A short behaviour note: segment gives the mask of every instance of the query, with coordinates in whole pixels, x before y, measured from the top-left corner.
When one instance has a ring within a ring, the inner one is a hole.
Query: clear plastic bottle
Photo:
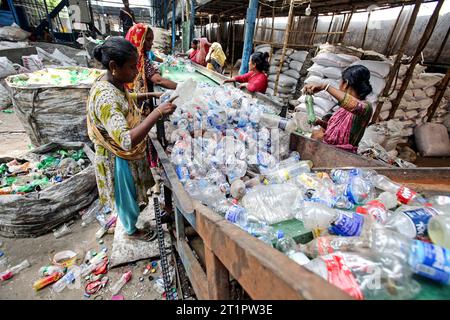
[[[361,175],[357,175],[350,178],[350,180],[347,184],[344,194],[349,200],[351,202],[356,205],[364,204],[368,201],[374,197],[374,189],[370,181],[362,177]]]
[[[63,273],[64,273],[65,270],[66,269],[61,267],[52,265],[50,266],[41,267],[39,270],[39,276],[49,276],[56,272]]]
[[[287,255],[291,254],[295,252],[297,246],[295,240],[290,237],[286,236],[282,230],[278,230],[277,233],[277,241],[275,245],[275,248],[281,252],[285,253]]]
[[[321,229],[325,229],[329,227],[333,221],[337,219],[339,215],[338,211],[320,203],[305,201],[302,209],[299,213],[298,217],[303,223],[306,228],[312,230]]]
[[[121,277],[110,289],[113,295],[117,295],[120,292],[124,285],[130,281],[132,276],[132,272],[131,271],[127,271],[129,272],[124,273]]]
[[[73,265],[67,272],[64,276],[55,283],[52,286],[52,290],[57,293],[59,293],[63,291],[67,286],[71,284],[75,281],[81,278],[81,271],[82,271],[80,267],[76,265]]]
[[[246,191],[246,186],[244,182],[240,179],[236,179],[236,180],[232,182],[230,190],[231,196],[236,199],[240,199],[245,195]]]
[[[57,239],[62,237],[67,234],[71,232],[71,231],[70,227],[66,224],[63,225],[63,226],[58,229],[54,231],[54,235]]]
[[[348,237],[334,236],[328,235],[330,236],[321,236],[314,239],[306,244],[299,244],[298,247],[300,251],[304,253],[308,256],[312,258],[319,256],[333,253],[339,251],[353,251],[359,248],[363,247],[368,243],[365,239],[361,237]]]
[[[270,183],[283,183],[295,178],[304,173],[310,172],[311,168],[311,161],[298,161],[274,170],[269,172],[264,173],[264,175]]]
[[[288,253],[288,257],[290,258],[300,265],[305,265],[310,262],[310,260],[304,253],[296,251],[295,251]]]
[[[21,272],[23,270],[31,266],[28,260],[24,260],[19,264],[13,267],[12,267],[1,273],[0,274],[0,281],[4,281],[9,279]]]
[[[8,264],[9,264],[9,260],[7,256],[5,255],[3,251],[0,251],[0,270],[4,270],[3,269],[7,268]]]
[[[421,207],[415,208],[413,207],[408,209],[400,208],[391,215],[387,220],[385,224],[386,228],[396,231],[411,239],[418,237],[423,237],[427,235],[427,227],[430,219],[440,213],[437,210],[431,207]]]
[[[398,201],[404,204],[412,206],[423,206],[427,204],[427,200],[409,188],[396,183],[391,180],[385,176],[381,175],[375,175],[370,177],[372,184],[377,188],[381,190],[390,192],[396,194]]]
[[[331,179],[337,184],[348,184],[350,181],[352,177],[354,177],[358,176],[364,178],[362,179],[367,179],[371,177],[372,176],[378,174],[374,171],[369,169],[356,168],[354,169],[349,170],[341,169],[335,169],[331,170],[330,175]]]
[[[81,218],[82,222],[82,227],[84,227],[86,226],[94,220],[96,216],[96,213],[100,211],[101,207],[99,200],[100,199],[96,199],[90,206],[87,210],[82,216]]]
[[[243,207],[238,205],[235,203],[228,209],[225,215],[225,219],[232,223],[237,225],[241,227],[241,228],[245,228],[248,222],[248,216],[247,211]]]
[[[362,214],[366,214],[372,217],[378,222],[382,224],[385,224],[387,220],[391,213],[387,210],[385,205],[383,201],[379,199],[375,199],[368,202],[363,206],[360,206],[356,208],[356,212]]]
[[[450,250],[450,215],[439,215],[433,217],[429,220],[428,227],[428,233],[430,238],[435,244],[443,247]]]
[[[370,300],[374,299],[379,300],[401,300],[414,298],[420,291],[420,285],[411,278],[411,270],[407,263],[391,255],[386,254],[382,255],[365,251],[367,252],[338,252],[327,255],[321,256],[312,260],[305,267],[346,292],[354,298],[360,300],[365,299]]]

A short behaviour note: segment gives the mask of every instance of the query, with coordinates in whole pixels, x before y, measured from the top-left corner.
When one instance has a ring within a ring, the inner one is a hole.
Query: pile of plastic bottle
[[[191,99],[182,103],[171,117],[171,123],[176,129],[171,132],[171,158],[179,178],[189,194],[255,237],[282,252],[295,261],[343,290],[356,299],[412,299],[420,293],[422,287],[416,279],[427,278],[443,285],[450,285],[450,196],[436,196],[425,198],[409,188],[395,183],[385,176],[367,169],[335,170],[327,172],[311,172],[312,162],[302,159],[296,151],[287,156],[285,152],[277,153],[274,149],[272,129],[262,106],[230,88],[214,88],[198,88],[191,94]],[[291,219],[299,219],[315,238],[307,243],[299,243],[272,225]]]
[[[15,194],[24,194],[45,189],[57,183],[60,183],[85,169],[91,163],[82,149],[76,150],[66,150],[62,149],[51,153],[40,156],[39,161],[33,161],[19,160],[15,159],[7,163],[0,163],[0,195]]]

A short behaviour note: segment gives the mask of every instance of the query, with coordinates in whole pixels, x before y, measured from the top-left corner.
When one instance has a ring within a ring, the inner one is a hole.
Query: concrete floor
[[[38,292],[33,291],[32,284],[39,279],[38,271],[42,267],[50,264],[52,258],[58,251],[71,250],[77,253],[78,265],[88,250],[100,251],[102,247],[106,247],[109,253],[112,247],[114,234],[106,234],[103,238],[104,243],[100,246],[95,237],[95,233],[101,226],[95,221],[84,228],[81,227],[81,219],[76,219],[71,227],[72,232],[57,240],[52,233],[36,238],[27,238],[21,239],[0,237],[0,249],[9,260],[11,265],[16,265],[26,259],[30,262],[31,266],[9,280],[0,282],[0,300],[13,299],[51,300],[55,299],[72,300],[94,299],[97,295],[106,300],[110,300],[112,295],[109,289],[121,276],[124,272],[131,270],[133,274],[131,281],[124,287],[120,294],[124,296],[125,300],[148,300],[161,299],[161,294],[154,288],[155,280],[160,276],[159,269],[153,274],[154,280],[149,282],[148,274],[141,283],[140,278],[146,265],[150,263],[150,260],[143,260],[131,265],[127,265],[109,270],[107,274],[109,278],[109,286],[89,298],[84,297],[84,288],[87,282],[83,279],[81,288],[73,289],[67,288],[59,294],[52,292],[49,286]],[[23,128],[15,114],[7,114],[0,111],[0,157],[19,157],[29,150],[30,141],[24,132]],[[0,272],[5,271],[0,267]]]

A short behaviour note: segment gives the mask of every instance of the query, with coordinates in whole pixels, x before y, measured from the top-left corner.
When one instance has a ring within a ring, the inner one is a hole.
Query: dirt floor
[[[0,300],[7,299],[25,299],[48,300],[59,299],[68,300],[99,299],[110,300],[112,295],[109,289],[121,276],[125,272],[131,270],[133,275],[131,281],[127,283],[119,294],[123,296],[125,300],[148,300],[161,299],[161,295],[154,286],[156,281],[160,276],[160,268],[158,267],[156,273],[142,276],[145,268],[152,261],[146,260],[108,270],[109,283],[106,288],[88,298],[84,296],[84,287],[88,281],[83,279],[81,288],[67,288],[59,294],[53,293],[49,286],[38,292],[33,291],[32,284],[40,278],[38,272],[41,267],[51,264],[51,260],[58,251],[71,250],[77,253],[77,265],[83,260],[87,251],[92,249],[99,253],[105,246],[110,254],[114,235],[108,233],[101,239],[105,243],[101,244],[96,240],[95,233],[101,227],[95,220],[85,227],[81,227],[81,219],[75,219],[70,227],[72,232],[56,240],[52,233],[36,238],[25,238],[21,239],[0,237],[0,250],[4,252],[9,261],[10,265],[14,266],[26,259],[30,262],[31,266],[12,278],[0,283]],[[29,150],[30,141],[24,132],[23,128],[15,114],[9,114],[0,111],[0,157],[19,157]],[[153,281],[149,281],[149,275],[153,277]],[[5,271],[0,266],[0,272]]]

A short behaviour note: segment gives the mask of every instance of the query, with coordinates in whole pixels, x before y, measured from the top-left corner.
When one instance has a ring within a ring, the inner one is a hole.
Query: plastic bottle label
[[[416,240],[412,245],[410,264],[414,272],[420,275],[444,284],[450,284],[450,250],[428,243]]]
[[[411,200],[411,199],[417,195],[418,194],[414,191],[406,187],[402,186],[397,192],[397,195],[398,201],[402,203],[403,204],[408,204]]]
[[[403,212],[413,223],[415,227],[416,231],[416,237],[422,236],[426,236],[427,234],[427,226],[430,219],[436,214],[438,214],[431,208],[419,208],[419,209],[404,211]]]
[[[364,298],[363,294],[354,276],[349,268],[345,264],[343,261],[343,257],[339,254],[332,254],[334,255],[325,256],[321,257],[325,263],[327,267],[328,273],[328,282],[336,286],[358,300],[363,300]]]
[[[239,207],[235,205],[228,210],[228,211],[225,216],[225,220],[226,219],[232,223],[236,223],[239,215],[242,211],[243,210]]]
[[[364,218],[360,215],[352,212],[348,212],[340,211],[340,212],[338,217],[331,227],[331,231],[337,235],[342,236],[360,236],[364,222]]]
[[[331,245],[330,239],[327,237],[320,237],[318,238],[317,239],[317,246],[319,255],[323,255],[330,254],[334,252],[334,250]]]

